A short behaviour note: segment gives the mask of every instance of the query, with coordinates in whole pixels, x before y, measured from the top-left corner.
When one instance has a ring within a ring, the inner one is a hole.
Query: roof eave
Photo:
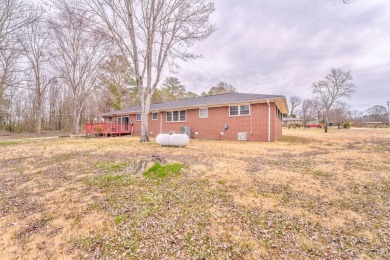
[[[251,104],[260,103],[265,103],[268,101],[267,100],[275,102],[278,106],[280,110],[283,114],[288,113],[287,102],[285,97],[283,96],[279,96],[281,97],[275,97],[263,99],[258,99],[246,100],[230,102],[226,102],[214,104],[202,104],[194,106],[181,106],[168,108],[158,109],[150,109],[151,112],[158,112],[175,110],[180,109],[195,109],[205,107],[219,107],[233,105],[249,103]],[[124,112],[115,111],[108,113],[101,114],[102,117],[117,115],[125,115],[130,114],[139,113],[142,111],[140,110],[136,110],[134,111],[122,111]]]

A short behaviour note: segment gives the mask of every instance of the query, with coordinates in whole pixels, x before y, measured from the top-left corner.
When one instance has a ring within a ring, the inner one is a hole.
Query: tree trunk
[[[149,142],[148,129],[148,117],[150,108],[151,98],[147,95],[149,94],[144,94],[142,98],[141,99],[141,105],[142,109],[141,114],[141,137],[140,141],[143,142]]]
[[[79,134],[79,127],[80,113],[77,105],[74,105],[73,110],[73,128],[72,133],[75,134]]]
[[[328,131],[328,114],[329,110],[327,110],[324,117],[324,132],[327,133]]]
[[[40,112],[39,111],[37,115],[36,130],[36,134],[39,135],[41,134],[42,124],[42,113]]]
[[[42,104],[41,100],[40,100],[37,102],[36,109],[36,130],[35,128],[36,134],[40,135],[41,134],[42,122],[42,116],[43,118],[42,111]],[[41,98],[39,96],[38,99],[39,99]]]

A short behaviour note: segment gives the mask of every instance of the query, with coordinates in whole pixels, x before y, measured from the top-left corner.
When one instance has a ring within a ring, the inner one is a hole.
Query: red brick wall
[[[262,103],[260,104],[251,104],[251,115],[239,116],[229,116],[229,106],[224,107],[208,108],[208,118],[199,118],[199,109],[192,109],[186,110],[186,122],[166,122],[166,112],[162,112],[158,114],[158,120],[152,120],[150,113],[149,118],[149,132],[151,136],[155,136],[160,133],[160,127],[163,133],[167,133],[171,131],[178,133],[181,126],[189,126],[195,134],[193,138],[208,139],[220,139],[237,140],[237,132],[247,132],[247,138],[251,141],[268,141],[268,103]],[[271,141],[277,139],[282,133],[282,123],[280,118],[276,114],[276,107],[275,103],[271,103]],[[136,115],[131,113],[129,123],[134,122],[134,134],[139,136],[141,128],[141,122],[136,121]],[[230,126],[227,130],[223,129],[226,123]],[[116,122],[117,119],[113,115],[112,122]],[[105,122],[108,122],[108,118],[105,118]],[[224,135],[219,134],[224,131]]]
[[[272,106],[274,107],[273,111],[275,118],[275,130],[274,135],[275,133],[274,139],[275,139],[279,138],[282,134],[282,115],[279,109],[278,113],[275,112],[278,110],[277,106]]]

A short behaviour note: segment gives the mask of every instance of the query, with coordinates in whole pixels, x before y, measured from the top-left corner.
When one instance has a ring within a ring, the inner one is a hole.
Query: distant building
[[[385,126],[385,123],[383,122],[363,122],[363,123],[365,127],[374,128]]]
[[[286,118],[282,118],[282,125],[286,127],[290,125],[301,125],[302,127],[303,123],[303,119],[296,118],[290,117],[284,117]]]

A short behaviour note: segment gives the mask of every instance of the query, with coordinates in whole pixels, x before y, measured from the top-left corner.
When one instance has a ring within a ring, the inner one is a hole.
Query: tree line
[[[343,98],[350,98],[352,94],[356,91],[356,86],[353,84],[351,72],[333,68],[329,74],[324,79],[312,84],[312,89],[313,97],[311,98],[302,100],[302,98],[296,95],[289,96],[289,100],[290,114],[284,116],[297,117],[303,120],[303,125],[306,126],[309,121],[315,121],[324,123],[326,132],[330,122],[337,125],[342,123],[351,122],[357,126],[361,126],[365,122],[377,122],[388,123],[388,109],[383,105],[374,105],[364,111],[351,109],[349,105],[341,99]]]
[[[45,5],[33,4],[26,0],[3,0],[0,6],[0,129],[11,131],[33,131],[39,134],[44,130],[66,130],[76,134],[80,132],[80,126],[97,114],[138,104],[142,106],[142,114],[149,113],[150,103],[197,96],[194,92],[187,91],[177,78],[169,77],[161,85],[161,74],[167,70],[174,71],[178,60],[190,60],[200,57],[188,51],[190,47],[198,41],[204,40],[214,32],[215,28],[209,21],[209,16],[214,10],[214,5],[211,1],[194,0],[143,0],[127,1],[105,0],[58,0],[46,1]],[[142,141],[148,141],[147,120],[142,121]],[[203,95],[213,94],[219,91],[219,84]],[[235,90],[227,88],[226,92]]]

